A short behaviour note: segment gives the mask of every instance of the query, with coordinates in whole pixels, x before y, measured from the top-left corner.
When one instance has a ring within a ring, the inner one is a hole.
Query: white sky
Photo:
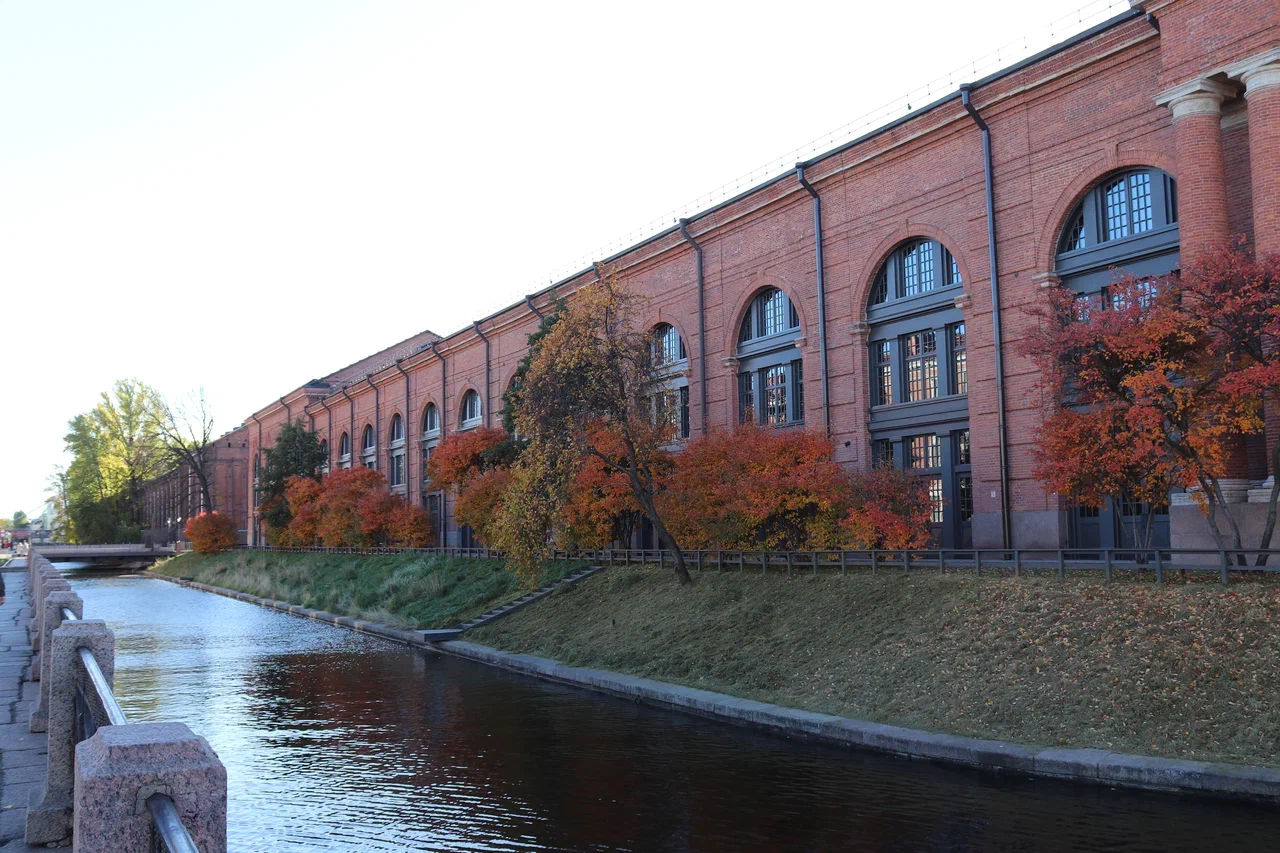
[[[1063,37],[1129,7],[1125,0],[868,3],[486,3],[223,0],[213,3],[0,1],[0,341],[6,378],[0,410],[0,517],[39,508],[69,420],[118,377],[135,376],[176,397],[203,385],[221,432],[289,389],[424,329],[446,335],[606,253],[600,249],[712,189],[1024,36],[1033,50]],[[319,344],[310,330],[342,330]]]

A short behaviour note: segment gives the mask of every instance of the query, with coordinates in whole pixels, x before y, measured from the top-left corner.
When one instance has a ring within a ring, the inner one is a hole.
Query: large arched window
[[[924,478],[934,506],[932,525],[936,541],[943,547],[969,547],[973,501],[969,439],[967,333],[965,318],[955,299],[963,293],[960,267],[951,251],[937,240],[914,239],[897,246],[877,272],[867,301],[872,457],[876,464],[890,464]]]
[[[661,389],[650,398],[655,422],[665,422],[670,425],[674,437],[684,439],[690,436],[690,415],[688,378],[684,370],[688,362],[687,349],[679,331],[672,325],[663,323],[655,327],[651,334],[651,357],[654,365],[661,378]]]
[[[1055,271],[1064,286],[1074,291],[1084,310],[1105,309],[1112,303],[1107,294],[1108,287],[1120,274],[1154,278],[1178,270],[1180,263],[1176,181],[1166,173],[1151,167],[1111,173],[1092,187],[1068,217],[1058,238]],[[1127,499],[1123,494],[1099,507],[1074,504],[1068,512],[1067,543],[1074,548],[1131,547],[1141,530],[1151,529],[1151,545],[1161,547],[1170,544],[1168,506],[1156,506]]]
[[[1058,241],[1054,270],[1065,285],[1081,294],[1102,293],[1120,270],[1138,276],[1159,276],[1179,267],[1176,183],[1172,177],[1157,169],[1136,169],[1111,174],[1093,187],[1079,203],[1068,218]]]
[[[351,467],[351,453],[352,451],[350,435],[344,431],[341,435],[339,445],[339,467],[345,469]]]
[[[787,294],[776,287],[762,289],[751,301],[740,325],[737,350],[739,362],[738,385],[739,423],[753,417],[758,423],[777,425],[804,422],[803,361],[796,340],[800,333],[799,317]]]
[[[362,464],[367,468],[376,469],[377,465],[376,450],[376,433],[372,425],[365,425],[362,435],[361,448]]]
[[[475,390],[468,390],[463,397],[459,418],[461,429],[468,429],[480,425],[483,417],[481,398]]]
[[[428,475],[430,460],[441,439],[441,424],[439,408],[433,403],[428,403],[424,409],[420,459],[420,502],[429,514],[436,537],[436,544],[441,547],[444,543],[443,514],[444,497],[442,492],[433,486]]]
[[[394,489],[406,487],[406,456],[404,423],[402,417],[398,414],[393,414],[389,430],[389,466],[388,477],[390,486]]]
[[[898,301],[929,297],[934,291],[961,287],[962,279],[958,263],[950,251],[937,240],[916,239],[905,242],[894,251],[877,274],[868,305],[877,306]]]

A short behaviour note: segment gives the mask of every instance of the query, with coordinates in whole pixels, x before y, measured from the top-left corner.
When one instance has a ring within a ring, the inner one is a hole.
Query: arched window
[[[1058,239],[1054,270],[1064,286],[1075,292],[1081,316],[1095,309],[1105,309],[1113,303],[1106,291],[1118,275],[1157,278],[1180,268],[1179,239],[1176,181],[1165,172],[1150,167],[1113,172],[1091,188],[1068,217]],[[1135,545],[1133,531],[1151,529],[1151,545],[1162,547],[1170,544],[1168,506],[1154,506],[1119,496],[1100,507],[1075,504],[1068,510],[1067,543],[1074,548],[1111,548]]]
[[[366,425],[362,433],[362,464],[367,468],[376,469],[377,465],[376,450],[376,433],[372,425]]]
[[[752,299],[740,326],[737,351],[739,361],[738,394],[739,422],[745,422],[749,417],[760,423],[774,425],[802,423],[804,419],[803,362],[800,351],[795,342],[800,330],[798,313],[785,293],[778,288],[765,288]]]
[[[440,429],[440,421],[438,409],[434,403],[428,403],[424,411],[423,424],[423,432],[424,436],[431,436],[439,433]]]
[[[959,287],[963,283],[958,263],[950,251],[938,241],[925,239],[909,240],[897,248],[878,272],[868,305],[877,306],[893,301],[919,297],[940,289]]]
[[[688,359],[685,344],[676,327],[664,323],[655,327],[651,334],[651,357],[654,365],[662,378],[661,383],[662,388],[650,398],[654,423],[663,422],[669,425],[675,438],[687,438],[691,434],[688,378],[682,370]]]
[[[741,323],[738,339],[739,345],[758,339],[772,336],[799,329],[799,321],[798,314],[785,293],[777,288],[764,288],[752,301]]]
[[[1137,276],[1159,276],[1179,268],[1176,181],[1159,169],[1130,169],[1111,174],[1095,185],[1071,212],[1058,239],[1055,269],[1063,284],[1081,294],[1100,294],[1116,276],[1116,268]]]
[[[399,414],[395,414],[392,418],[389,431],[389,469],[388,473],[389,485],[394,489],[406,487],[406,460],[405,437],[403,420]]]
[[[953,253],[938,241],[917,238],[904,242],[891,253],[877,273],[868,298],[868,359],[870,379],[872,458],[875,464],[890,464],[924,478],[934,506],[932,520],[935,539],[943,548],[970,546],[973,491],[969,454],[967,333],[964,316],[954,300],[962,291],[961,271]]]
[[[482,406],[479,394],[473,390],[468,390],[463,398],[460,414],[460,427],[465,429],[480,425],[482,419]]]
[[[420,459],[420,498],[421,504],[431,517],[437,545],[444,545],[443,512],[443,493],[432,485],[428,473],[431,458],[440,441],[441,425],[439,409],[434,403],[428,403],[424,409]]]
[[[684,342],[676,328],[669,324],[659,324],[652,333],[651,355],[654,364],[658,366],[664,366],[687,360],[687,352]]]

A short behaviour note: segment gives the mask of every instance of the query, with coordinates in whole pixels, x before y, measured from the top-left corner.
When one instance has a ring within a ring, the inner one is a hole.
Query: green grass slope
[[[1207,583],[1155,585],[905,574],[798,577],[705,573],[689,588],[680,588],[668,571],[616,567],[469,635],[467,639],[501,648],[821,712],[941,732],[1051,746],[1091,747],[1191,759],[1280,766],[1280,585],[1266,581],[1219,586]]]
[[[158,564],[154,570],[174,577],[191,577],[197,581],[259,596],[405,628],[450,627],[534,588],[506,570],[502,560],[463,559],[409,553],[371,556],[316,553],[293,553],[234,551],[217,555],[185,554]],[[563,562],[548,565],[537,585],[562,577],[583,564]]]

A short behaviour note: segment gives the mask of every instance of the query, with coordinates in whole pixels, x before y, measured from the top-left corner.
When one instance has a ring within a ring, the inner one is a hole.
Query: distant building
[[[192,516],[204,511],[214,510],[237,520],[242,544],[248,541],[247,520],[249,516],[248,448],[248,429],[242,425],[212,442],[207,454],[207,470],[213,507],[205,506],[198,478],[189,465],[181,465],[147,483],[144,492],[143,507],[146,526],[145,539],[158,544],[174,541],[182,537],[183,527]]]

